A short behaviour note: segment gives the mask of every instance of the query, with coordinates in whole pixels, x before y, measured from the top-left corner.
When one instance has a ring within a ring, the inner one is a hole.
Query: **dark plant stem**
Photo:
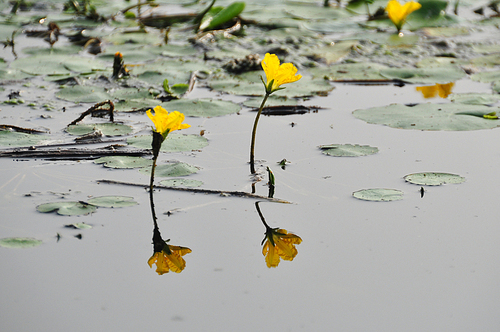
[[[266,94],[262,102],[258,112],[255,119],[252,134],[251,146],[250,151],[250,168],[251,174],[255,174],[255,165],[254,167],[255,160],[254,156],[255,142],[256,132],[259,119],[265,104],[270,94],[266,92]]]
[[[156,165],[157,157],[159,156],[154,156],[153,159],[153,163],[151,171],[150,182],[149,190],[150,198],[150,203],[152,215],[155,230],[156,229],[158,229],[157,219],[155,211],[153,195],[154,187],[154,176]]]

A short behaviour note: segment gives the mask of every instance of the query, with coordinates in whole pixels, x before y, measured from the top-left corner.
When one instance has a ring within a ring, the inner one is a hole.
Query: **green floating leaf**
[[[357,191],[352,194],[355,198],[362,200],[373,201],[387,201],[402,200],[404,193],[401,191],[393,189],[388,189],[376,188],[374,189],[365,189]]]
[[[405,82],[417,84],[430,84],[439,83],[443,84],[456,81],[462,78],[466,75],[464,71],[458,67],[446,66],[445,67],[429,68],[390,68],[381,70],[379,74],[389,79],[397,79]]]
[[[419,185],[423,185],[436,186],[446,184],[457,184],[465,182],[465,178],[455,174],[445,173],[424,172],[422,173],[416,173],[407,175],[404,177],[405,181],[415,184]]]
[[[182,99],[170,101],[166,104],[170,110],[176,110],[182,113],[186,116],[197,117],[211,117],[222,116],[239,112],[242,108],[240,106],[232,102],[228,101],[217,100],[207,99]]]
[[[479,105],[455,104],[433,104],[427,103],[413,106],[408,106],[400,104],[394,104],[386,106],[353,111],[353,115],[357,118],[373,124],[380,124],[402,129],[429,130],[466,131],[471,130],[490,129],[495,128],[500,126],[500,122],[484,118],[484,116],[499,110],[495,108]]]
[[[67,132],[72,135],[84,135],[92,133],[95,131],[101,131],[103,135],[108,136],[118,136],[130,134],[133,130],[131,126],[115,123],[99,123],[97,124],[81,124],[71,125],[66,128]]]
[[[85,215],[94,212],[96,209],[96,207],[92,205],[76,201],[65,201],[63,202],[59,202],[47,203],[39,205],[35,208],[40,212],[45,213],[56,211],[60,215]]]
[[[6,238],[0,239],[0,247],[11,248],[26,248],[38,246],[44,243],[40,240],[39,240],[32,238],[21,238],[18,237],[14,238]]]
[[[486,83],[490,83],[498,81],[500,81],[500,71],[487,71],[485,72],[481,72],[471,75],[471,80]]]
[[[318,147],[322,150],[322,153],[330,156],[341,157],[354,157],[370,155],[378,153],[379,149],[377,147],[373,147],[366,145],[339,144],[332,144],[330,145],[323,145]]]
[[[202,136],[196,135],[186,135],[174,133],[168,135],[166,140],[163,143],[161,147],[161,151],[166,152],[173,152],[188,151],[199,150],[208,145],[208,140]],[[127,139],[128,144],[137,148],[144,149],[151,149],[152,135],[142,135],[133,137]]]
[[[198,187],[202,185],[203,183],[202,181],[191,179],[187,179],[177,178],[175,179],[169,179],[161,181],[160,180],[160,184],[164,186],[175,187]]]
[[[476,105],[492,105],[500,101],[500,95],[496,94],[476,93],[460,93],[456,94],[454,93],[448,98],[453,102],[465,104]]]
[[[189,175],[198,172],[199,169],[195,166],[186,163],[180,162],[173,162],[166,164],[158,165],[155,170],[155,176],[162,177],[177,177]],[[151,168],[144,168],[139,170],[142,173],[147,174],[151,174]]]
[[[365,62],[366,63],[353,63],[332,65],[325,69],[319,67],[311,69],[310,72],[316,77],[321,78],[325,78],[331,81],[347,82],[366,81],[387,81],[388,79],[381,75],[379,71],[390,68],[382,64]]]
[[[43,141],[46,137],[40,135],[34,134],[30,134],[18,132],[4,130],[0,130],[0,146],[5,146],[18,147],[36,145]]]
[[[294,106],[298,105],[298,100],[296,99],[287,98],[286,96],[277,96],[273,94],[268,99],[266,103],[267,108],[268,107],[277,106]],[[243,102],[244,106],[252,108],[259,108],[262,102],[262,98],[260,97],[252,97]]]
[[[87,86],[77,85],[75,86],[70,86],[63,88],[55,94],[57,98],[68,101],[79,103],[83,102],[88,103],[93,103],[100,102],[106,100],[111,99],[111,97],[104,88],[93,86]]]
[[[94,163],[99,164],[103,164],[103,166],[111,168],[120,169],[141,168],[153,165],[151,159],[146,159],[141,157],[123,156],[110,156],[108,157],[102,157],[94,160]]]
[[[93,226],[83,223],[74,223],[72,224],[68,224],[64,226],[68,228],[79,229],[91,229],[92,227]]]
[[[87,203],[98,207],[106,207],[111,208],[126,207],[135,205],[139,204],[135,201],[134,201],[133,197],[121,196],[103,196],[99,197],[95,197],[88,200]]]

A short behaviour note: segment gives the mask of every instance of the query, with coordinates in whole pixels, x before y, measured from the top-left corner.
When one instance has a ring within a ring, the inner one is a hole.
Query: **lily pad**
[[[0,247],[9,248],[26,248],[38,246],[44,243],[40,240],[39,240],[32,238],[24,238],[17,237],[13,238],[6,238],[0,239]]]
[[[103,87],[75,85],[77,86],[70,86],[63,88],[55,94],[57,98],[64,100],[73,102],[78,103],[84,102],[85,103],[94,103],[99,102],[110,99],[111,97]]]
[[[195,166],[182,162],[170,162],[172,163],[158,165],[155,170],[155,177],[175,177],[186,176],[198,172],[199,168]],[[142,173],[147,174],[151,174],[151,168],[143,168],[139,170]]]
[[[71,125],[66,128],[67,132],[73,135],[84,135],[92,133],[95,131],[101,131],[103,135],[108,136],[118,136],[130,134],[133,130],[130,126],[117,123],[98,123],[96,124],[81,124]]]
[[[191,179],[176,178],[174,179],[169,179],[161,181],[160,180],[160,184],[164,186],[175,187],[198,187],[202,185],[203,183],[202,181]]]
[[[496,81],[500,81],[500,71],[484,71],[486,72],[481,72],[471,75],[471,80],[486,83],[491,83]]]
[[[30,134],[18,132],[4,130],[0,130],[0,146],[5,146],[18,147],[36,145],[48,138],[43,136],[35,134]]]
[[[313,77],[318,77],[325,78],[331,81],[342,82],[372,81],[388,81],[388,79],[381,75],[379,71],[390,68],[384,65],[376,63],[348,63],[346,64],[341,64],[333,65],[327,68],[314,68],[309,71],[315,76]]]
[[[465,182],[465,178],[461,176],[455,174],[445,173],[424,172],[422,173],[416,173],[407,175],[404,177],[405,181],[409,182],[413,184],[422,185],[436,186],[446,184],[457,184]]]
[[[139,204],[135,201],[134,201],[133,197],[123,196],[103,196],[99,197],[95,197],[88,200],[87,203],[99,207],[106,207],[111,208],[126,207],[135,205]]]
[[[352,194],[355,198],[362,200],[373,201],[390,201],[401,200],[404,194],[402,191],[393,189],[374,188],[376,189],[365,189],[357,191]]]
[[[329,145],[323,145],[318,147],[322,150],[322,153],[330,156],[341,157],[354,157],[370,155],[378,153],[379,149],[376,147],[372,147],[367,145],[337,144],[331,144]]]
[[[161,151],[166,152],[173,152],[188,151],[199,150],[208,145],[208,140],[202,136],[196,135],[188,135],[173,133],[168,135],[167,139],[163,143],[161,147]],[[142,135],[133,137],[127,139],[127,143],[132,146],[142,149],[151,149],[152,135]]]
[[[171,101],[167,103],[168,108],[172,110],[176,110],[182,113],[186,116],[199,117],[211,117],[222,116],[239,112],[242,108],[240,106],[232,102],[228,101],[217,100],[207,99],[181,99]]]
[[[443,84],[456,81],[464,77],[466,74],[463,70],[457,67],[445,66],[446,67],[428,68],[390,68],[381,70],[379,74],[389,79],[397,79],[408,83],[427,84],[439,83]]]
[[[36,207],[37,211],[44,213],[47,213],[56,211],[58,215],[85,215],[93,212],[97,209],[95,206],[81,202],[75,201],[63,201],[61,202],[57,202],[41,204]]]
[[[91,225],[83,223],[72,223],[74,224],[69,224],[65,225],[66,228],[81,229],[91,229],[92,227]]]
[[[146,159],[141,157],[123,156],[111,156],[109,157],[102,157],[95,160],[94,159],[94,163],[99,164],[103,164],[103,166],[111,168],[120,169],[140,168],[150,166],[152,165],[152,159]]]
[[[461,93],[457,94],[453,94],[448,98],[453,102],[474,105],[492,105],[500,101],[500,95],[496,94],[476,93]]]
[[[353,115],[357,118],[373,124],[381,124],[396,128],[404,129],[427,130],[466,131],[470,130],[491,129],[500,126],[500,122],[492,119],[488,119],[488,115],[499,110],[498,108],[490,107],[479,105],[453,104],[435,104],[427,103],[413,106],[408,106],[400,104],[394,104],[386,106],[353,111]]]

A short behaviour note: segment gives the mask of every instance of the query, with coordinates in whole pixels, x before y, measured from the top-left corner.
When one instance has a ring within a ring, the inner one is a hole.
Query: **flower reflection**
[[[152,268],[153,264],[156,264],[157,268],[156,271],[160,276],[171,271],[177,273],[179,273],[183,271],[186,265],[186,261],[181,257],[192,252],[190,248],[184,247],[171,245],[167,244],[168,240],[164,241],[162,238],[158,228],[156,226],[153,232],[153,243],[154,253],[148,261],[149,266]]]
[[[291,261],[295,258],[298,252],[295,246],[301,243],[302,239],[298,236],[292,233],[288,233],[285,229],[276,228],[272,228],[267,224],[261,211],[259,205],[260,202],[255,202],[256,208],[263,223],[266,228],[265,237],[262,242],[264,244],[262,252],[265,258],[268,268],[279,266],[280,259]]]
[[[441,98],[447,98],[452,92],[452,90],[454,86],[454,82],[450,82],[452,83],[442,84],[436,84],[432,86],[424,86],[416,87],[416,91],[420,91],[425,99],[434,98],[438,96]]]

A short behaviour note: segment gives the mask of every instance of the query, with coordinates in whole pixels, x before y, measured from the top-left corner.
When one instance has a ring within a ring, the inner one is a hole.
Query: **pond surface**
[[[0,326],[6,331],[129,331],[163,329],[185,331],[495,331],[499,330],[500,286],[500,228],[496,206],[500,177],[496,174],[500,158],[499,129],[464,131],[428,131],[399,129],[368,123],[354,117],[352,111],[393,104],[450,103],[451,96],[464,93],[492,94],[491,84],[475,82],[468,76],[454,82],[450,98],[424,98],[415,85],[331,83],[335,88],[326,97],[314,96],[301,101],[301,105],[322,107],[317,111],[299,115],[260,117],[255,154],[260,181],[255,183],[256,195],[268,196],[266,166],[271,168],[276,179],[275,197],[292,203],[286,204],[235,196],[156,189],[154,195],[160,233],[170,244],[189,247],[193,252],[185,256],[186,268],[180,273],[157,274],[147,263],[152,254],[152,223],[148,192],[142,187],[105,183],[98,180],[113,180],[148,185],[150,176],[133,169],[113,169],[94,164],[93,160],[49,160],[37,158],[0,158],[0,212],[0,238],[25,237],[44,241],[41,246],[20,249],[0,248],[2,262]],[[199,171],[185,178],[202,181],[202,189],[252,192],[248,161],[251,130],[256,113],[244,106],[240,112],[218,117],[187,117],[185,121],[192,126],[181,134],[198,135],[203,130],[209,145],[197,151],[160,153],[159,164],[174,160],[199,167]],[[71,143],[75,139],[64,131],[66,126],[94,103],[73,103],[55,98],[60,86],[36,76],[27,81],[3,81],[2,101],[13,91],[21,91],[25,104],[1,105],[0,124],[50,129],[49,144]],[[285,229],[303,238],[294,261],[282,260],[277,268],[267,268],[261,244],[266,229],[255,206],[256,200],[269,227]],[[89,215],[69,216],[37,212],[38,204],[62,201],[86,201],[93,197],[110,195],[131,196],[139,204],[121,208],[99,208]],[[414,185],[404,181],[403,176],[420,172],[444,172],[464,176],[465,183],[436,186]],[[323,154],[317,146],[330,144],[360,144],[379,148],[378,154],[360,157],[333,157]],[[372,202],[355,199],[351,193],[368,188],[391,188],[404,192],[402,201]],[[134,135],[149,135],[151,123],[143,112],[115,113],[116,120],[132,126]],[[186,99],[212,98],[241,103],[248,97],[214,92],[199,84]],[[36,99],[55,103],[53,109],[27,105]],[[72,229],[63,226],[76,223],[92,225],[92,229]],[[8,48],[0,51],[6,61],[14,61]],[[283,159],[290,161],[283,170],[278,163]],[[106,119],[87,119],[83,122],[106,122]],[[83,146],[88,149],[109,144]]]

